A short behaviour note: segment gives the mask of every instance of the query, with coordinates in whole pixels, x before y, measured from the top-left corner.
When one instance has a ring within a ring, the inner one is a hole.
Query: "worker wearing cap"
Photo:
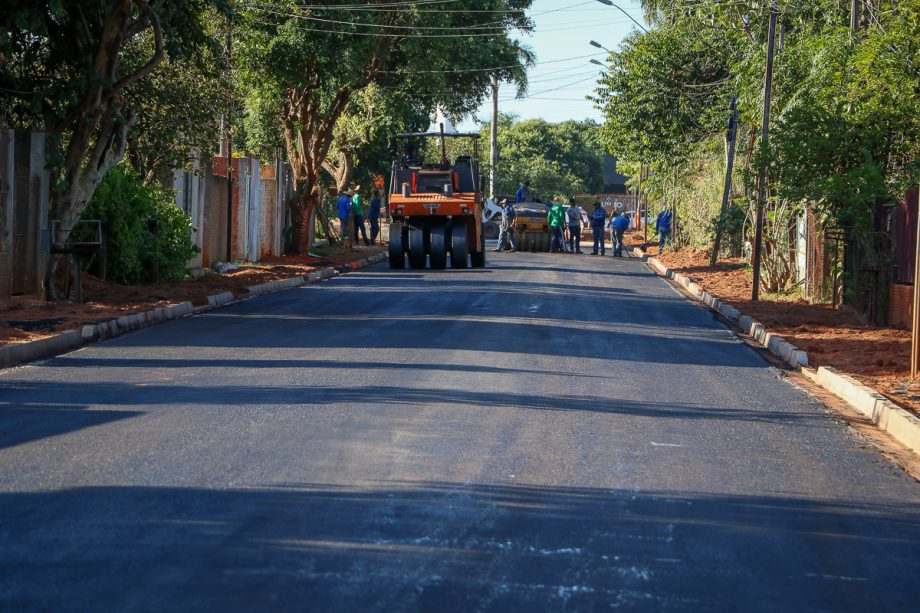
[[[516,212],[512,204],[506,199],[502,201],[503,206],[497,247],[494,251],[498,252],[505,250],[505,239],[507,238],[510,245],[511,252],[517,252],[516,232],[514,226],[516,219]]]
[[[583,211],[578,205],[575,198],[569,198],[569,206],[566,210],[566,218],[569,234],[569,252],[581,254],[580,241],[581,236],[582,216]]]
[[[614,251],[614,257],[622,257],[623,244],[624,240],[624,233],[629,225],[629,221],[627,217],[619,211],[615,211],[610,225]]]
[[[562,204],[557,203],[553,203],[547,214],[547,218],[552,234],[552,238],[550,248],[551,253],[564,251],[564,246],[563,227],[565,224],[565,209]]]
[[[592,255],[598,255],[598,249],[600,249],[600,254],[605,256],[605,242],[604,238],[605,230],[606,214],[599,201],[594,201],[593,210],[591,214],[591,226],[594,239]]]

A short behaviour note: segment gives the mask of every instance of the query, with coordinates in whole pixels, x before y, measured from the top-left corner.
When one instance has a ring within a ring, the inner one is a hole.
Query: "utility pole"
[[[912,328],[911,379],[917,379],[920,374],[920,214],[917,214],[917,233],[916,238],[914,276],[913,283]],[[920,208],[918,208],[918,213],[920,213]]]
[[[226,219],[227,223],[226,234],[227,247],[226,252],[226,262],[230,263],[233,259],[232,252],[232,239],[233,213],[232,209],[233,197],[232,154],[232,133],[231,129],[233,101],[232,78],[232,70],[231,66],[232,58],[232,21],[228,16],[226,40],[227,84],[227,96],[228,100],[227,113],[227,119],[225,124],[226,148],[227,180],[227,204]]]
[[[767,192],[767,163],[766,156],[768,152],[772,85],[777,15],[777,9],[776,0],[772,0],[770,14],[766,67],[761,147],[764,157],[761,164],[755,226],[755,237],[753,253],[753,278],[752,301],[758,302],[761,272],[763,221],[765,204]]]
[[[727,163],[725,181],[723,189],[723,195],[720,210],[716,227],[716,231],[713,248],[710,258],[710,266],[715,266],[721,246],[724,220],[729,203],[732,185],[733,166],[735,155],[738,117],[737,100],[737,96],[733,96],[731,102],[731,116],[729,123],[726,139],[728,144]]]
[[[680,229],[679,227],[678,212],[678,187],[679,165],[675,163],[674,168],[673,188],[672,207],[672,240],[675,245],[679,244],[678,241]]]
[[[646,193],[644,197],[644,205],[642,209],[643,221],[644,234],[643,243],[648,243],[648,219],[649,215],[648,194]],[[650,168],[646,167],[646,172],[645,176],[646,180],[650,178],[651,175]],[[645,246],[642,248],[645,249]]]
[[[636,199],[635,228],[640,229],[641,210],[642,186],[644,168],[644,164],[640,164],[637,193],[636,194]]]
[[[860,10],[860,0],[852,0],[851,4],[850,27],[851,33],[854,37],[859,28]]]
[[[497,74],[493,74],[491,78],[492,92],[492,118],[490,134],[490,160],[489,189],[490,197],[494,202],[496,197],[495,190],[497,172],[498,156],[497,133],[499,117],[498,112],[499,79]]]

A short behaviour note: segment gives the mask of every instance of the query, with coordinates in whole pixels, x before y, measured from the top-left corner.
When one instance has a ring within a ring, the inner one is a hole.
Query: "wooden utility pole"
[[[920,374],[920,206],[918,206],[917,215],[917,231],[915,247],[915,260],[913,286],[912,317],[912,343],[911,366],[911,379],[917,379]]]
[[[643,243],[646,244],[648,243],[648,218],[649,214],[648,199],[647,193],[645,196],[644,208],[643,206],[642,208],[644,235]],[[646,181],[650,176],[650,168],[646,168]],[[647,248],[644,245],[643,249]]]
[[[678,239],[680,231],[678,215],[678,189],[679,167],[676,163],[674,169],[673,188],[672,207],[672,235],[671,237],[673,250],[678,243]]]
[[[640,228],[641,210],[642,184],[643,179],[644,165],[640,164],[638,183],[636,198],[635,228],[638,229]]]
[[[492,92],[492,118],[490,134],[490,162],[489,185],[489,191],[490,197],[494,202],[496,197],[495,190],[497,172],[498,156],[497,133],[499,117],[498,112],[499,79],[497,74],[493,74],[491,78]]]
[[[728,149],[726,173],[722,200],[716,228],[716,232],[712,252],[710,256],[710,266],[715,266],[717,262],[718,256],[721,246],[724,222],[729,203],[732,185],[733,166],[735,155],[738,116],[737,101],[737,96],[733,96],[731,102],[731,117],[729,121],[727,136]]]
[[[227,120],[225,125],[226,133],[227,192],[227,203],[226,220],[227,224],[226,233],[227,248],[226,253],[226,262],[230,263],[233,259],[232,248],[232,238],[233,216],[232,206],[233,198],[232,155],[232,132],[231,128],[232,122],[233,97],[232,82],[232,21],[228,16],[226,40],[227,83]]]
[[[759,301],[759,296],[761,269],[763,222],[765,204],[767,193],[767,161],[766,157],[768,153],[771,99],[777,16],[777,7],[776,0],[772,0],[771,4],[768,39],[765,82],[763,121],[762,126],[761,149],[764,157],[761,163],[755,225],[755,238],[753,252],[753,278],[752,301]]]

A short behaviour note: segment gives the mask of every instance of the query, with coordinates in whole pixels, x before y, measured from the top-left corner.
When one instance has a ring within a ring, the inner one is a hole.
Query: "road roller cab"
[[[397,139],[407,143],[406,154],[401,162],[394,162],[390,180],[388,203],[391,220],[389,244],[389,260],[391,269],[404,269],[407,258],[410,268],[422,269],[429,265],[433,269],[479,267],[485,267],[485,240],[481,225],[483,202],[478,160],[478,133],[459,133],[452,130],[445,131],[446,120],[439,120],[437,129],[426,132],[399,134]],[[410,145],[426,138],[439,139],[436,162],[427,162],[417,157],[415,147]],[[472,151],[458,155],[452,161],[447,155],[446,139],[459,139],[458,144],[471,144]]]

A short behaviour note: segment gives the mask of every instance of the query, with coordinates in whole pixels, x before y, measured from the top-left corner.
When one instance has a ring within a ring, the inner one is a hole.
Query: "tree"
[[[11,125],[44,130],[47,138],[48,164],[53,179],[48,216],[58,221],[58,233],[51,239],[56,246],[64,246],[72,229],[103,177],[124,155],[130,132],[140,119],[129,92],[151,76],[166,57],[188,58],[213,43],[201,22],[209,6],[227,9],[221,3],[204,0],[176,0],[160,4],[147,0],[47,0],[23,3],[15,0],[4,0],[0,12],[0,82],[4,117]],[[52,282],[57,259],[52,257],[46,280],[46,291],[55,298]]]
[[[276,0],[244,10],[238,33],[240,80],[246,86],[250,110],[270,119],[257,122],[263,126],[279,125],[297,186],[297,194],[290,208],[294,227],[294,250],[304,253],[309,249],[312,212],[319,198],[319,177],[336,137],[335,128],[355,94],[373,84],[414,93],[430,107],[439,100],[455,115],[470,111],[480,103],[488,87],[488,74],[482,68],[514,62],[507,33],[509,29],[531,27],[523,12],[532,0],[457,0],[449,10],[417,8],[413,5],[389,4],[358,10],[345,0],[307,9],[292,1]],[[268,129],[259,134],[267,140],[278,140]]]
[[[602,159],[604,151],[599,139],[599,126],[591,121],[570,121],[553,124],[541,119],[518,121],[512,116],[502,115],[498,125],[498,140],[501,159],[497,184],[497,193],[506,194],[514,193],[520,181],[529,179],[533,190],[547,198],[554,198],[560,195],[599,191],[604,185]],[[482,126],[483,137],[488,136],[488,126]]]
[[[330,152],[323,165],[323,169],[329,173],[339,191],[347,189],[356,170],[361,167],[365,175],[385,172],[394,153],[390,150],[389,142],[394,134],[401,131],[413,131],[426,128],[429,121],[429,110],[426,104],[412,97],[410,93],[397,89],[385,89],[375,84],[370,84],[352,97],[351,103],[334,128],[334,136]]]
[[[126,157],[137,172],[146,182],[156,181],[162,184],[171,184],[173,169],[188,168],[194,159],[207,159],[217,147],[222,115],[218,110],[226,107],[228,86],[222,49],[208,47],[190,57],[167,57],[147,79],[140,80],[125,92],[126,103],[135,110],[138,120],[136,125],[128,135]],[[213,10],[205,24],[213,38],[217,38],[223,21]]]

